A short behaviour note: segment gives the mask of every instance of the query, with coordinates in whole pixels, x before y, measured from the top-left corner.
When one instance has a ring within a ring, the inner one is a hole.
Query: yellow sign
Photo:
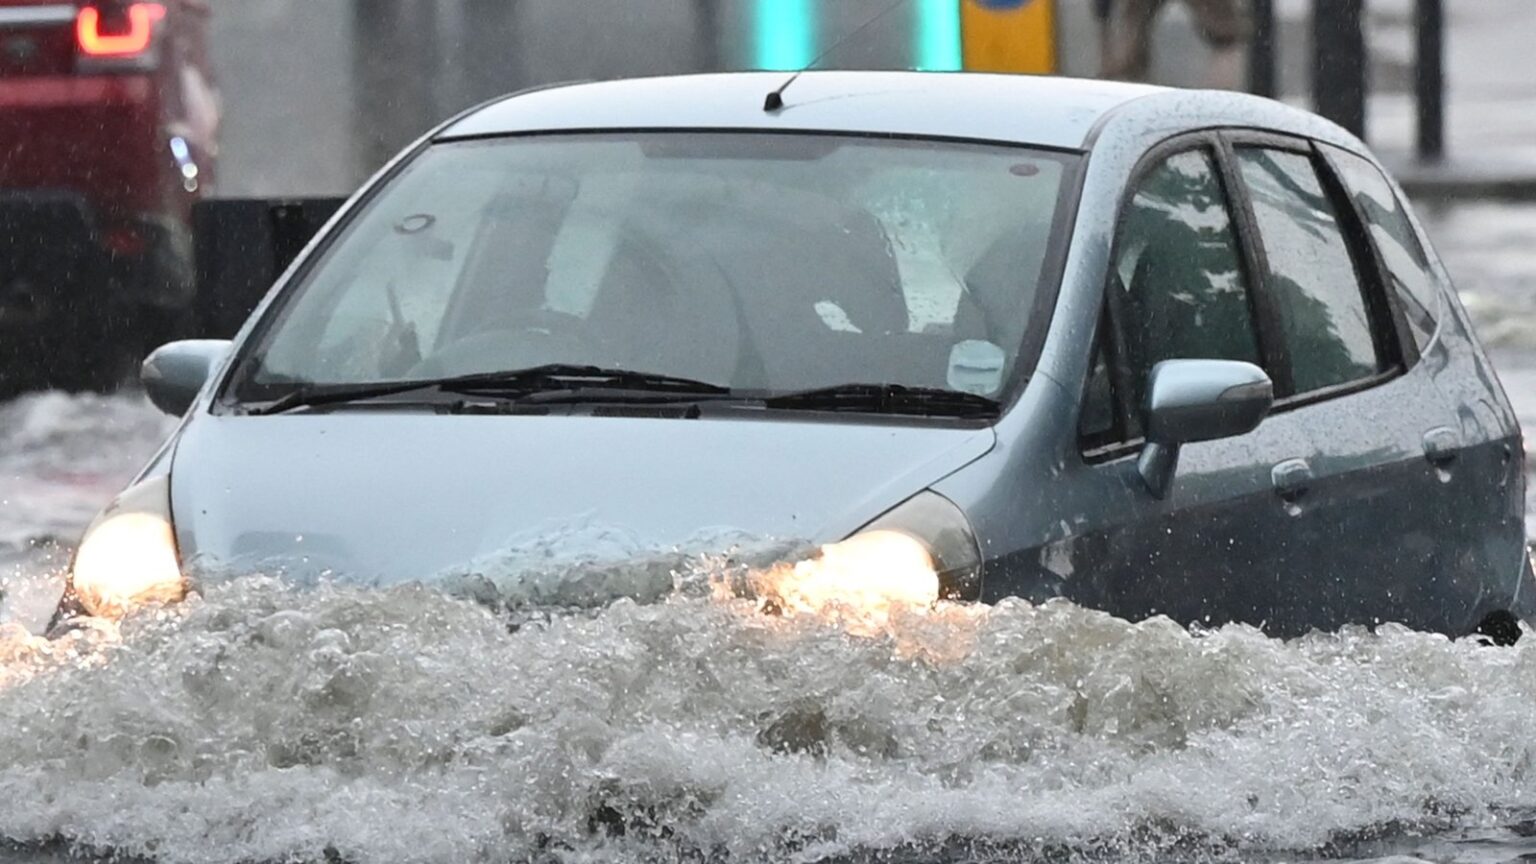
[[[1057,71],[1054,0],[961,0],[964,68],[973,71],[1047,74]]]

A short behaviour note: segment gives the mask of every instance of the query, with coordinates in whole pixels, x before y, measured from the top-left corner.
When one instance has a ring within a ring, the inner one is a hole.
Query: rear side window
[[[1224,359],[1260,363],[1248,280],[1233,225],[1231,205],[1212,154],[1204,148],[1175,153],[1141,177],[1122,222],[1110,280],[1119,305],[1129,378],[1129,437],[1138,437],[1146,379],[1154,364],[1167,359]]]
[[[1418,346],[1422,350],[1434,335],[1440,315],[1440,292],[1425,251],[1402,203],[1385,177],[1372,163],[1356,155],[1331,147],[1326,150],[1331,162],[1355,203],[1370,232],[1374,244]]]
[[[1372,377],[1384,369],[1357,265],[1341,228],[1339,215],[1325,191],[1313,162],[1306,155],[1282,150],[1246,147],[1237,149],[1240,172],[1249,191],[1269,271],[1267,285],[1279,314],[1282,333],[1291,359],[1295,393],[1303,394]]]

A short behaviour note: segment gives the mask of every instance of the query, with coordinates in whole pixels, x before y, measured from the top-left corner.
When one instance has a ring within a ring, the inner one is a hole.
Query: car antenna
[[[781,85],[767,94],[764,102],[763,111],[771,113],[785,108],[783,94],[806,71],[814,67],[829,55],[866,29],[902,5],[906,4],[910,0],[895,0],[876,14],[842,37],[811,60],[807,65],[796,71]]]

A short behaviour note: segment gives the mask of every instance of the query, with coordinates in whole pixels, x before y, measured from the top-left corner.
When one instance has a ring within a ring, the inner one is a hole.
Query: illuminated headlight
[[[831,615],[860,622],[857,633],[882,629],[896,608],[927,607],[939,600],[974,600],[980,596],[981,555],[968,522],[955,504],[933,492],[923,492],[887,513],[846,539],[822,546],[816,556],[792,564],[784,563],[751,573],[748,586],[752,594],[783,614]]]
[[[922,542],[899,531],[876,530],[862,532],[841,542],[822,546],[817,556],[792,564],[782,564],[754,575],[753,592],[771,603],[771,607],[784,614],[842,612],[864,617],[877,616],[883,621],[894,607],[929,606],[939,598],[939,577],[932,557]]]
[[[74,558],[70,585],[81,606],[92,615],[116,618],[141,605],[156,602],[172,602],[183,598],[187,586],[181,571],[170,515],[168,477],[160,476],[143,481],[123,492],[88,528]]]
[[[973,601],[979,599],[981,589],[982,561],[979,547],[970,523],[960,508],[948,499],[932,491],[924,491],[873,521],[850,539],[877,532],[890,532],[903,535],[920,543],[930,557],[937,580],[937,595],[940,599]]]

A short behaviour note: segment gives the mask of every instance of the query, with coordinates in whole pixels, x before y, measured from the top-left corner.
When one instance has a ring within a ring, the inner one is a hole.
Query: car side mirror
[[[1273,406],[1273,383],[1264,371],[1251,363],[1222,360],[1180,359],[1163,361],[1155,365],[1148,379],[1143,419],[1146,441],[1137,463],[1138,472],[1153,495],[1162,500],[1171,489],[1181,445],[1243,435],[1257,427]]]
[[[164,413],[179,417],[188,410],[217,365],[227,356],[232,344],[226,340],[184,340],[170,343],[154,350],[141,366],[140,379],[151,402]]]

